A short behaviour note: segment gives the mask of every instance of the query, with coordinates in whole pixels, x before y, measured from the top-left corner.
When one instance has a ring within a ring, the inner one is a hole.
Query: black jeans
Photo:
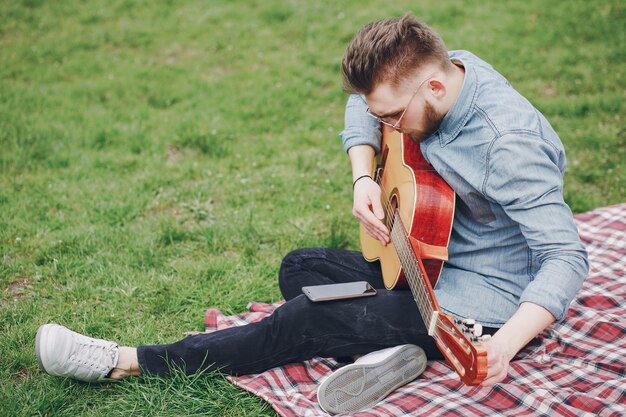
[[[211,369],[217,369],[224,373],[235,375],[258,373],[277,366],[309,359],[315,356],[328,357],[348,357],[402,344],[416,344],[424,349],[429,359],[442,359],[441,354],[426,329],[410,292],[401,290],[389,291],[384,289],[379,262],[366,262],[360,252],[331,249],[302,249],[289,253],[283,260],[279,274],[280,289],[287,302],[262,321],[246,325],[188,337],[172,344],[165,345],[139,346],[137,350],[141,372],[159,375],[167,375],[172,365],[183,369],[188,373]],[[303,286],[356,281],[366,280],[379,291],[377,296],[313,303],[300,291]],[[486,332],[493,333],[498,329],[486,328]]]

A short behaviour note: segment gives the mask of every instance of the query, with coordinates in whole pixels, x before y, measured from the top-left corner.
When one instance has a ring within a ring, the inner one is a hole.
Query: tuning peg
[[[473,328],[473,332],[474,336],[478,337],[482,336],[483,329],[483,325],[476,323]]]
[[[490,340],[492,336],[488,334],[484,335],[483,334],[480,338],[480,341],[485,342]]]
[[[464,319],[463,318],[462,323],[468,326],[473,326],[475,324],[475,320],[473,319]]]

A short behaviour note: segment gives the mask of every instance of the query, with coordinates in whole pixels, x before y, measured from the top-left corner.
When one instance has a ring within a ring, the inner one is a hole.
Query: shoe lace
[[[85,365],[103,372],[107,372],[114,367],[117,355],[115,343],[103,341],[86,337],[78,342],[79,348],[77,350],[75,360]]]

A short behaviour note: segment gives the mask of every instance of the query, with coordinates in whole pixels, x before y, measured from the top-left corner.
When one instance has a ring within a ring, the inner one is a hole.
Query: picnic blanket
[[[511,364],[508,379],[491,387],[473,387],[462,384],[452,369],[445,361],[430,361],[422,376],[388,396],[385,400],[369,410],[351,414],[360,417],[418,415],[431,416],[612,416],[626,416],[626,204],[597,209],[575,216],[580,235],[587,247],[591,266],[589,275],[577,297],[573,302],[565,320],[548,328],[532,343],[520,352]],[[333,359],[315,358],[309,361],[272,369],[260,374],[238,377],[227,377],[231,382],[267,401],[279,415],[287,417],[296,416],[326,416],[317,403],[316,390],[322,378],[339,367]],[[270,304],[250,303],[248,313],[235,316],[224,316],[216,309],[208,309],[206,316],[207,332],[262,320],[282,303]]]

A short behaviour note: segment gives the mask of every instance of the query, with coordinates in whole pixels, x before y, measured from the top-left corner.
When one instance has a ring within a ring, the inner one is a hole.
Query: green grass
[[[625,20],[623,1],[463,1],[459,0],[382,2],[228,1],[56,1],[26,0],[0,3],[0,380],[0,415],[274,415],[265,403],[225,382],[219,375],[134,380],[98,388],[46,376],[39,371],[32,347],[37,326],[51,320],[94,336],[110,338],[127,345],[175,341],[186,330],[201,330],[204,309],[212,305],[228,313],[241,312],[250,300],[270,302],[280,299],[275,277],[283,254],[302,246],[358,247],[357,226],[351,215],[350,169],[336,133],[342,129],[344,97],[339,72],[342,51],[356,31],[367,21],[412,11],[440,31],[450,49],[467,49],[489,61],[545,114],[560,134],[568,152],[569,166],[565,186],[566,199],[576,213],[625,200]]]

